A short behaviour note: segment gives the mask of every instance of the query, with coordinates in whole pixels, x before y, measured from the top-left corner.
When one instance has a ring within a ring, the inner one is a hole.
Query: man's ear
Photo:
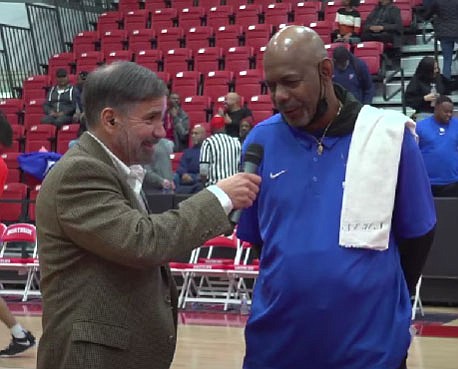
[[[332,62],[329,58],[325,58],[320,64],[320,73],[322,78],[332,80],[333,72],[333,66]]]
[[[106,108],[101,111],[100,115],[101,125],[105,128],[109,130],[114,130],[112,129],[116,126],[117,122],[115,115],[116,115],[113,109],[109,107]]]

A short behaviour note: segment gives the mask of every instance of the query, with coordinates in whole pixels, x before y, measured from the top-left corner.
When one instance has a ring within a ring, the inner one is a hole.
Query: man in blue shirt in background
[[[200,179],[200,162],[199,162],[201,147],[206,135],[205,128],[201,125],[198,124],[193,127],[191,131],[191,138],[193,146],[184,150],[183,154],[180,160],[179,166],[176,171],[174,176],[174,180],[176,188],[175,192],[177,193],[188,194],[195,193],[204,188],[203,184]]]
[[[264,55],[265,76],[274,105],[279,113],[256,125],[244,142],[244,152],[253,142],[264,146],[264,156],[259,168],[262,184],[259,194],[252,207],[242,213],[237,232],[240,238],[257,246],[260,251],[260,271],[253,294],[252,310],[245,330],[246,346],[244,369],[406,369],[406,358],[411,338],[409,330],[411,317],[410,289],[414,289],[432,242],[436,219],[431,191],[421,155],[413,135],[405,133],[399,142],[399,169],[395,170],[394,197],[388,246],[384,251],[339,245],[340,219],[347,160],[356,120],[363,106],[351,94],[332,82],[333,65],[319,36],[308,27],[290,26],[281,30],[270,40]],[[361,163],[376,169],[393,146],[387,145],[375,157],[361,157]],[[377,188],[367,189],[377,196]]]
[[[344,46],[339,46],[333,52],[334,69],[333,82],[341,85],[350,92],[363,104],[371,104],[374,94],[372,79],[367,66],[365,62],[355,56],[348,50]]]
[[[417,123],[417,133],[419,137],[419,144],[431,184],[432,191],[434,196],[443,197],[458,197],[458,119],[452,116],[454,107],[451,99],[445,95],[441,95],[436,101],[434,111],[434,115],[422,120]]]

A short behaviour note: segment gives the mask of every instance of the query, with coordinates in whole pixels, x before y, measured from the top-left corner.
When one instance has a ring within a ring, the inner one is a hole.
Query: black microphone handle
[[[244,161],[242,171],[246,173],[250,173],[254,174],[257,173],[258,165],[258,164],[248,161]],[[234,225],[235,225],[239,222],[242,211],[242,209],[238,209],[232,211],[229,216],[229,221]]]

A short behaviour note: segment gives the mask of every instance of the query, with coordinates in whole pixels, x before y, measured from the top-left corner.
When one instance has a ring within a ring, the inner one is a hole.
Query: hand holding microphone
[[[261,178],[256,173],[263,156],[263,147],[258,144],[250,144],[245,154],[245,159],[242,166],[242,172],[218,182],[217,186],[221,188],[230,198],[234,207],[234,211],[230,215],[229,219],[234,224],[238,223],[241,213],[241,209],[246,208],[252,205],[259,191],[259,186],[261,182]]]

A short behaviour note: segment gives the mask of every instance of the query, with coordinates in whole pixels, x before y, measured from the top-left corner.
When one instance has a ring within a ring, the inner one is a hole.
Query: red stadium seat
[[[129,47],[128,49],[134,53],[143,50],[148,50],[153,49],[153,45],[155,41],[155,29],[135,29],[137,30],[132,30],[129,36],[128,40]]]
[[[207,48],[201,48],[196,51],[194,55],[194,70],[198,71],[202,73],[207,73],[211,71],[219,70],[223,55],[221,48],[217,47],[209,47]]]
[[[135,56],[135,62],[151,70],[155,71],[155,72],[159,70],[159,66],[162,66],[163,60],[163,54],[161,50],[156,49],[152,50],[142,50],[137,52]]]
[[[46,99],[34,99],[25,104],[24,113],[24,128],[27,130],[34,125],[40,124],[40,120],[45,114],[43,109],[43,105]]]
[[[293,8],[294,16],[294,24],[303,25],[318,21],[318,15],[321,8],[321,1],[306,1],[304,2],[300,2],[296,4]]]
[[[105,12],[101,14],[98,18],[97,25],[96,30],[97,28],[98,37],[101,37],[105,32],[114,30],[119,29],[119,24],[121,23],[122,19],[122,15],[123,14],[118,11],[108,11],[110,12]]]
[[[5,185],[3,193],[0,198],[0,202],[2,202],[0,208],[0,221],[5,222],[19,222],[25,220],[26,204],[27,196],[28,192],[28,188],[25,184],[21,183],[10,183]]]
[[[245,46],[250,46],[256,49],[263,46],[266,46],[271,36],[273,29],[272,25],[268,24],[259,24],[255,25],[250,25],[245,28]]]
[[[71,67],[75,62],[74,58],[74,54],[70,52],[66,52],[64,53],[55,54],[48,60],[48,71],[49,81],[50,85],[54,85],[57,83],[56,74],[57,69],[65,69],[69,75],[71,72]]]
[[[243,34],[243,30],[242,26],[238,25],[224,25],[217,28],[215,32],[215,47],[221,47],[224,49],[231,47],[235,47],[240,45],[240,40]]]
[[[257,96],[263,94],[263,72],[259,70],[255,69],[249,69],[247,70],[239,71],[236,76],[235,85],[235,91],[247,101],[251,101],[250,100],[252,96]]]
[[[245,26],[256,24],[258,24],[260,19],[260,15],[262,14],[262,6],[254,4],[247,4],[245,5],[241,5],[236,8],[235,15],[235,20],[236,24],[240,25]]]
[[[200,122],[208,122],[208,115],[210,111],[211,107],[211,98],[208,96],[188,96],[184,95],[186,96],[182,101],[182,106],[183,110],[187,113],[190,121],[190,125],[192,126]]]
[[[197,71],[185,71],[181,72],[177,72],[175,76],[172,81],[172,91],[176,92],[181,96],[190,96],[197,95],[199,91],[200,84],[201,78],[201,73]]]
[[[55,140],[56,136],[56,126],[49,124],[39,124],[31,127],[26,131],[25,146],[25,153],[39,151],[44,148],[48,151],[53,151],[53,144]]]
[[[84,31],[86,32],[81,32],[74,36],[73,41],[73,45],[72,50],[75,58],[84,53],[88,52],[95,51],[95,45],[99,38],[97,31]]]
[[[161,30],[173,27],[175,22],[178,18],[178,11],[174,8],[159,8],[149,9],[149,3],[146,4],[147,9],[152,10],[151,20],[152,24],[151,28],[153,28],[157,33]]]
[[[269,95],[260,95],[256,96],[252,96],[248,104],[249,109],[252,111],[255,123],[258,123],[264,120],[273,115],[273,108],[271,99]]]
[[[57,133],[57,139],[56,152],[63,154],[68,150],[68,146],[70,142],[70,141],[74,140],[78,137],[78,133],[80,128],[80,124],[68,124],[70,125],[65,125],[61,127]]]
[[[128,32],[137,29],[142,29],[148,27],[149,17],[149,10],[132,10],[124,13],[124,29]]]
[[[163,52],[167,52],[167,50],[180,48],[184,37],[184,32],[183,28],[179,27],[170,27],[172,28],[161,29],[160,31],[156,30],[157,36],[157,48],[162,50]]]
[[[6,184],[7,183],[17,183],[21,182],[21,172],[19,164],[18,160],[17,162],[17,157],[22,154],[19,152],[6,152],[1,155],[1,156],[8,168],[8,175]]]
[[[104,60],[104,56],[102,52],[96,51],[91,51],[93,52],[82,53],[76,60],[76,74],[78,74],[82,71],[86,71],[89,72],[95,69],[100,65],[102,64]]]
[[[23,101],[20,99],[7,99],[3,100],[0,100],[0,109],[5,115],[7,119],[10,124],[19,124],[20,122],[20,118],[23,106]]]
[[[234,17],[234,10],[232,6],[226,5],[221,5],[219,6],[214,6],[209,9],[207,13],[207,25],[212,27],[216,29],[218,27],[226,25],[229,25],[231,17]]]
[[[201,7],[187,7],[182,9],[179,13],[179,17],[178,21],[179,27],[183,28],[183,29],[187,30],[192,27],[195,27],[203,25],[205,20],[205,9]]]
[[[102,52],[106,55],[111,51],[123,50],[127,44],[127,34],[125,30],[113,30],[105,32],[101,38],[101,42],[100,44]]]
[[[18,152],[22,150],[22,144],[24,140],[25,136],[25,130],[23,125],[14,124],[10,124],[13,132],[13,142],[11,146],[9,147],[4,147],[2,148],[4,152]]]
[[[273,3],[264,6],[264,23],[271,24],[278,29],[278,25],[282,24],[287,23],[292,19],[292,9],[291,4],[287,2],[279,3]]]
[[[248,70],[251,66],[251,61],[254,56],[254,48],[250,46],[240,46],[238,47],[231,47],[226,50],[225,55],[225,69],[229,69],[235,72],[238,72],[242,70]]]
[[[194,50],[194,52],[201,48],[205,48],[210,47],[210,41],[213,37],[213,28],[209,26],[199,26],[195,27],[192,27],[187,31],[186,36],[186,47]]]
[[[203,96],[209,96],[213,101],[217,101],[218,97],[225,96],[229,92],[230,86],[233,82],[234,74],[232,71],[212,71],[207,73],[204,79]]]
[[[117,51],[112,51],[108,52],[105,56],[105,64],[109,64],[113,62],[122,60],[123,61],[132,61],[132,57],[133,55],[131,51],[129,50],[121,50]]]
[[[48,86],[48,77],[45,75],[36,75],[27,78],[23,83],[22,94],[22,99],[25,104],[32,100],[37,99],[41,99],[46,97],[46,90]]]
[[[177,49],[172,49],[168,50],[164,57],[164,71],[166,71],[172,75],[174,75],[179,72],[183,72],[189,70],[189,63],[192,59],[192,50],[185,48],[179,48]]]
[[[318,34],[322,39],[325,44],[330,44],[331,42],[332,22],[324,21],[317,21],[309,24],[308,26],[317,32]]]
[[[126,12],[139,9],[140,3],[140,1],[136,0],[119,0],[118,5],[118,10],[122,12]]]

